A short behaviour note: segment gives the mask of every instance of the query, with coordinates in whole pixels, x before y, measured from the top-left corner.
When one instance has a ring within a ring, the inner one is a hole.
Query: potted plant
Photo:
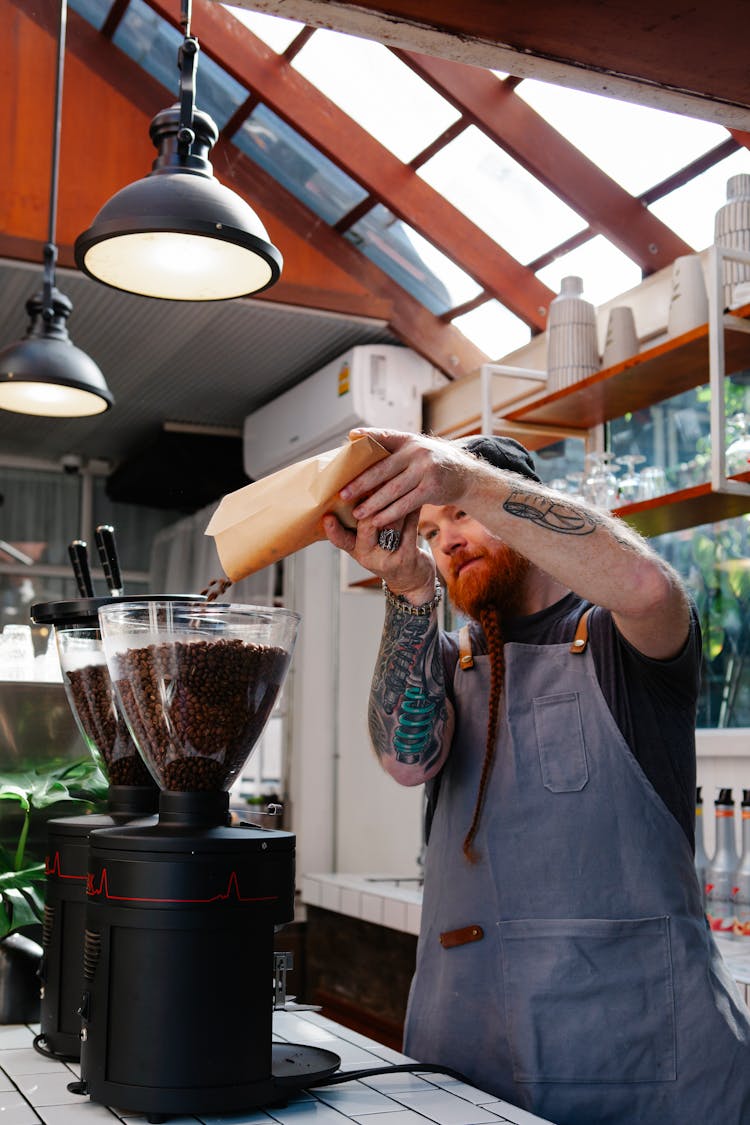
[[[43,820],[48,813],[68,812],[66,806],[75,805],[71,812],[93,811],[107,795],[107,781],[92,758],[86,758],[57,765],[49,763],[28,771],[0,774],[0,800],[15,803],[21,816],[17,837],[10,845],[0,842],[0,1023],[26,1022],[38,1018],[39,990],[37,975],[42,949],[24,930],[42,925],[44,917],[45,864],[42,858],[30,854],[28,846],[35,812]]]

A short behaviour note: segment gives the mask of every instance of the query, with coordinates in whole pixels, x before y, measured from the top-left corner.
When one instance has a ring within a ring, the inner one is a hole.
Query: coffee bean
[[[180,791],[228,789],[241,770],[268,719],[284,679],[290,655],[278,647],[249,644],[239,639],[221,639],[215,641],[175,642],[130,649],[115,656],[113,668],[118,693],[141,750],[164,788]]]
[[[112,785],[154,786],[153,781],[129,733],[126,723],[117,708],[107,666],[103,664],[92,664],[77,670],[66,672],[66,686],[71,704],[90,748]]]

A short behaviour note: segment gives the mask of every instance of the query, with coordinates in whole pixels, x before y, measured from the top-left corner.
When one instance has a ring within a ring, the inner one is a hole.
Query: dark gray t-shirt
[[[691,633],[680,655],[668,661],[653,660],[635,651],[616,630],[610,611],[596,606],[588,618],[590,647],[600,687],[619,729],[653,787],[682,828],[694,848],[695,786],[695,723],[697,698],[700,685],[701,637],[695,608],[691,607]],[[541,612],[526,617],[507,620],[503,628],[503,640],[542,645],[572,642],[580,616],[591,605],[572,593]],[[449,633],[442,636],[447,689],[450,698],[458,653],[458,633]],[[471,622],[472,646],[476,653],[487,652],[484,635],[479,625]]]

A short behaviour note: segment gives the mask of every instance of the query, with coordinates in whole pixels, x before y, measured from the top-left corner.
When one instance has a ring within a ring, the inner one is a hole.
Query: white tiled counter
[[[171,1117],[170,1125],[371,1125],[497,1125],[504,1122],[514,1125],[546,1125],[541,1119],[451,1077],[418,1071],[414,1073],[394,1073],[374,1076],[291,1094],[285,1106],[233,1114]],[[0,1124],[10,1125],[115,1125],[119,1122],[141,1125],[147,1117],[106,1108],[66,1089],[80,1074],[78,1064],[67,1064],[43,1057],[31,1045],[38,1028],[15,1025],[0,1027]],[[275,1012],[273,1039],[318,1047],[335,1052],[341,1058],[341,1071],[354,1071],[410,1062],[402,1055],[314,1012]]]
[[[391,875],[321,874],[303,875],[301,891],[302,901],[307,905],[317,907],[418,936],[421,918],[422,888],[417,879],[395,878]]]

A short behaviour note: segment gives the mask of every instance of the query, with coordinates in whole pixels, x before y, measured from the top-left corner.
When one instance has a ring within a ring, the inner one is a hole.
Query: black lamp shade
[[[170,168],[156,171],[116,193],[97,214],[91,227],[75,240],[75,260],[84,273],[112,287],[151,297],[178,300],[219,300],[248,295],[272,286],[281,274],[282,256],[269,240],[266,230],[254,211],[242,198],[210,176],[195,171]]]
[[[26,302],[31,321],[26,337],[0,352],[0,408],[22,414],[55,417],[81,417],[99,414],[109,409],[114,401],[100,369],[92,359],[70,341],[65,322],[72,308],[67,298],[53,289],[52,303],[45,312],[42,296],[38,295]]]

